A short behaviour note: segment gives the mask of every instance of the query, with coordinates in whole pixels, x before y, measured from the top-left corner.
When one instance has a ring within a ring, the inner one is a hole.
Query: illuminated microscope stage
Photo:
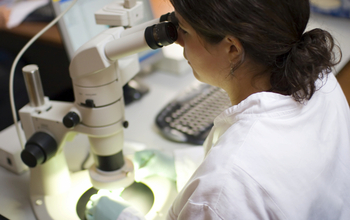
[[[124,200],[129,202],[135,208],[145,215],[146,219],[158,220],[165,219],[168,211],[177,193],[175,183],[164,178],[158,176],[154,176],[148,178],[141,182],[135,182],[124,190],[121,194],[121,196]],[[96,194],[98,190],[91,188],[83,194],[78,201],[77,206],[77,213],[80,219],[85,219],[85,211],[87,203],[92,195]]]
[[[86,205],[92,195],[96,194],[97,190],[93,188],[90,182],[88,171],[79,171],[71,175],[72,186],[69,191],[56,195],[48,195],[44,197],[32,197],[31,202],[36,216],[39,220],[56,219],[66,219],[71,220],[85,219],[85,211]],[[135,182],[124,190],[121,195],[122,198],[127,201],[144,214],[147,220],[161,220],[166,218],[166,214],[177,194],[176,186],[175,182],[163,177],[157,176],[151,176],[144,179],[140,183]]]

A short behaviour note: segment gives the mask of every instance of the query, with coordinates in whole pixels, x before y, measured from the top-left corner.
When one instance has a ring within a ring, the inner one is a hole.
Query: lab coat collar
[[[292,96],[288,96],[275,93],[271,92],[260,92],[258,93],[254,93],[238,104],[230,107],[220,114],[214,121],[214,126],[219,126],[222,124],[226,124],[233,125],[237,120],[247,118],[272,117],[281,117],[288,116],[292,114],[297,114],[297,110],[302,108],[303,105],[307,105],[307,102],[304,103],[300,103],[294,100]]]

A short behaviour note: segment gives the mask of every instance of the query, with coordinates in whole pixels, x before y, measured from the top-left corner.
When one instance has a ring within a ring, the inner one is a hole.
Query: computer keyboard
[[[198,145],[202,145],[209,132],[213,125],[213,120],[223,111],[231,105],[229,97],[223,89],[196,81],[196,82],[192,84],[182,92],[173,100],[164,107],[156,117],[156,124],[164,136],[168,139],[173,141],[193,144]]]

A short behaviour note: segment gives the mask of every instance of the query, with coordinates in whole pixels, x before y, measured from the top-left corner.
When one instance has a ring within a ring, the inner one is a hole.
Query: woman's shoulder
[[[268,219],[267,212],[272,211],[283,219],[283,214],[266,192],[251,176],[234,162],[229,163],[225,158],[219,158],[215,161],[204,160],[182,191],[179,198],[179,202],[174,203],[174,207],[177,212],[190,213],[196,213],[200,214],[199,209],[216,217],[212,219],[257,219],[255,215],[258,211],[260,216],[264,216]]]

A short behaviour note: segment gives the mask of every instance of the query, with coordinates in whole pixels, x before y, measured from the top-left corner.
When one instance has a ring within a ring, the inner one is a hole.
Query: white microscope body
[[[126,187],[134,182],[134,174],[133,163],[123,155],[123,129],[128,126],[124,116],[123,86],[140,71],[137,53],[155,46],[161,47],[174,42],[177,37],[176,26],[170,22],[162,22],[164,37],[155,26],[159,23],[159,18],[145,23],[126,30],[122,27],[110,28],[97,36],[79,48],[71,62],[69,69],[73,84],[75,103],[70,103],[50,100],[43,96],[39,78],[37,66],[33,65],[26,66],[23,70],[30,99],[30,103],[23,107],[19,112],[22,125],[27,140],[25,148],[21,155],[24,162],[30,167],[30,200],[37,219],[78,219],[82,217],[77,214],[77,202],[82,194],[92,186],[97,189],[116,189]],[[72,139],[78,133],[87,135],[90,143],[90,151],[94,158],[94,164],[88,172],[84,171],[71,174],[67,165],[63,150],[66,141]],[[169,14],[160,19],[171,18]],[[145,29],[149,24],[154,26]],[[148,38],[152,38],[150,43]]]

